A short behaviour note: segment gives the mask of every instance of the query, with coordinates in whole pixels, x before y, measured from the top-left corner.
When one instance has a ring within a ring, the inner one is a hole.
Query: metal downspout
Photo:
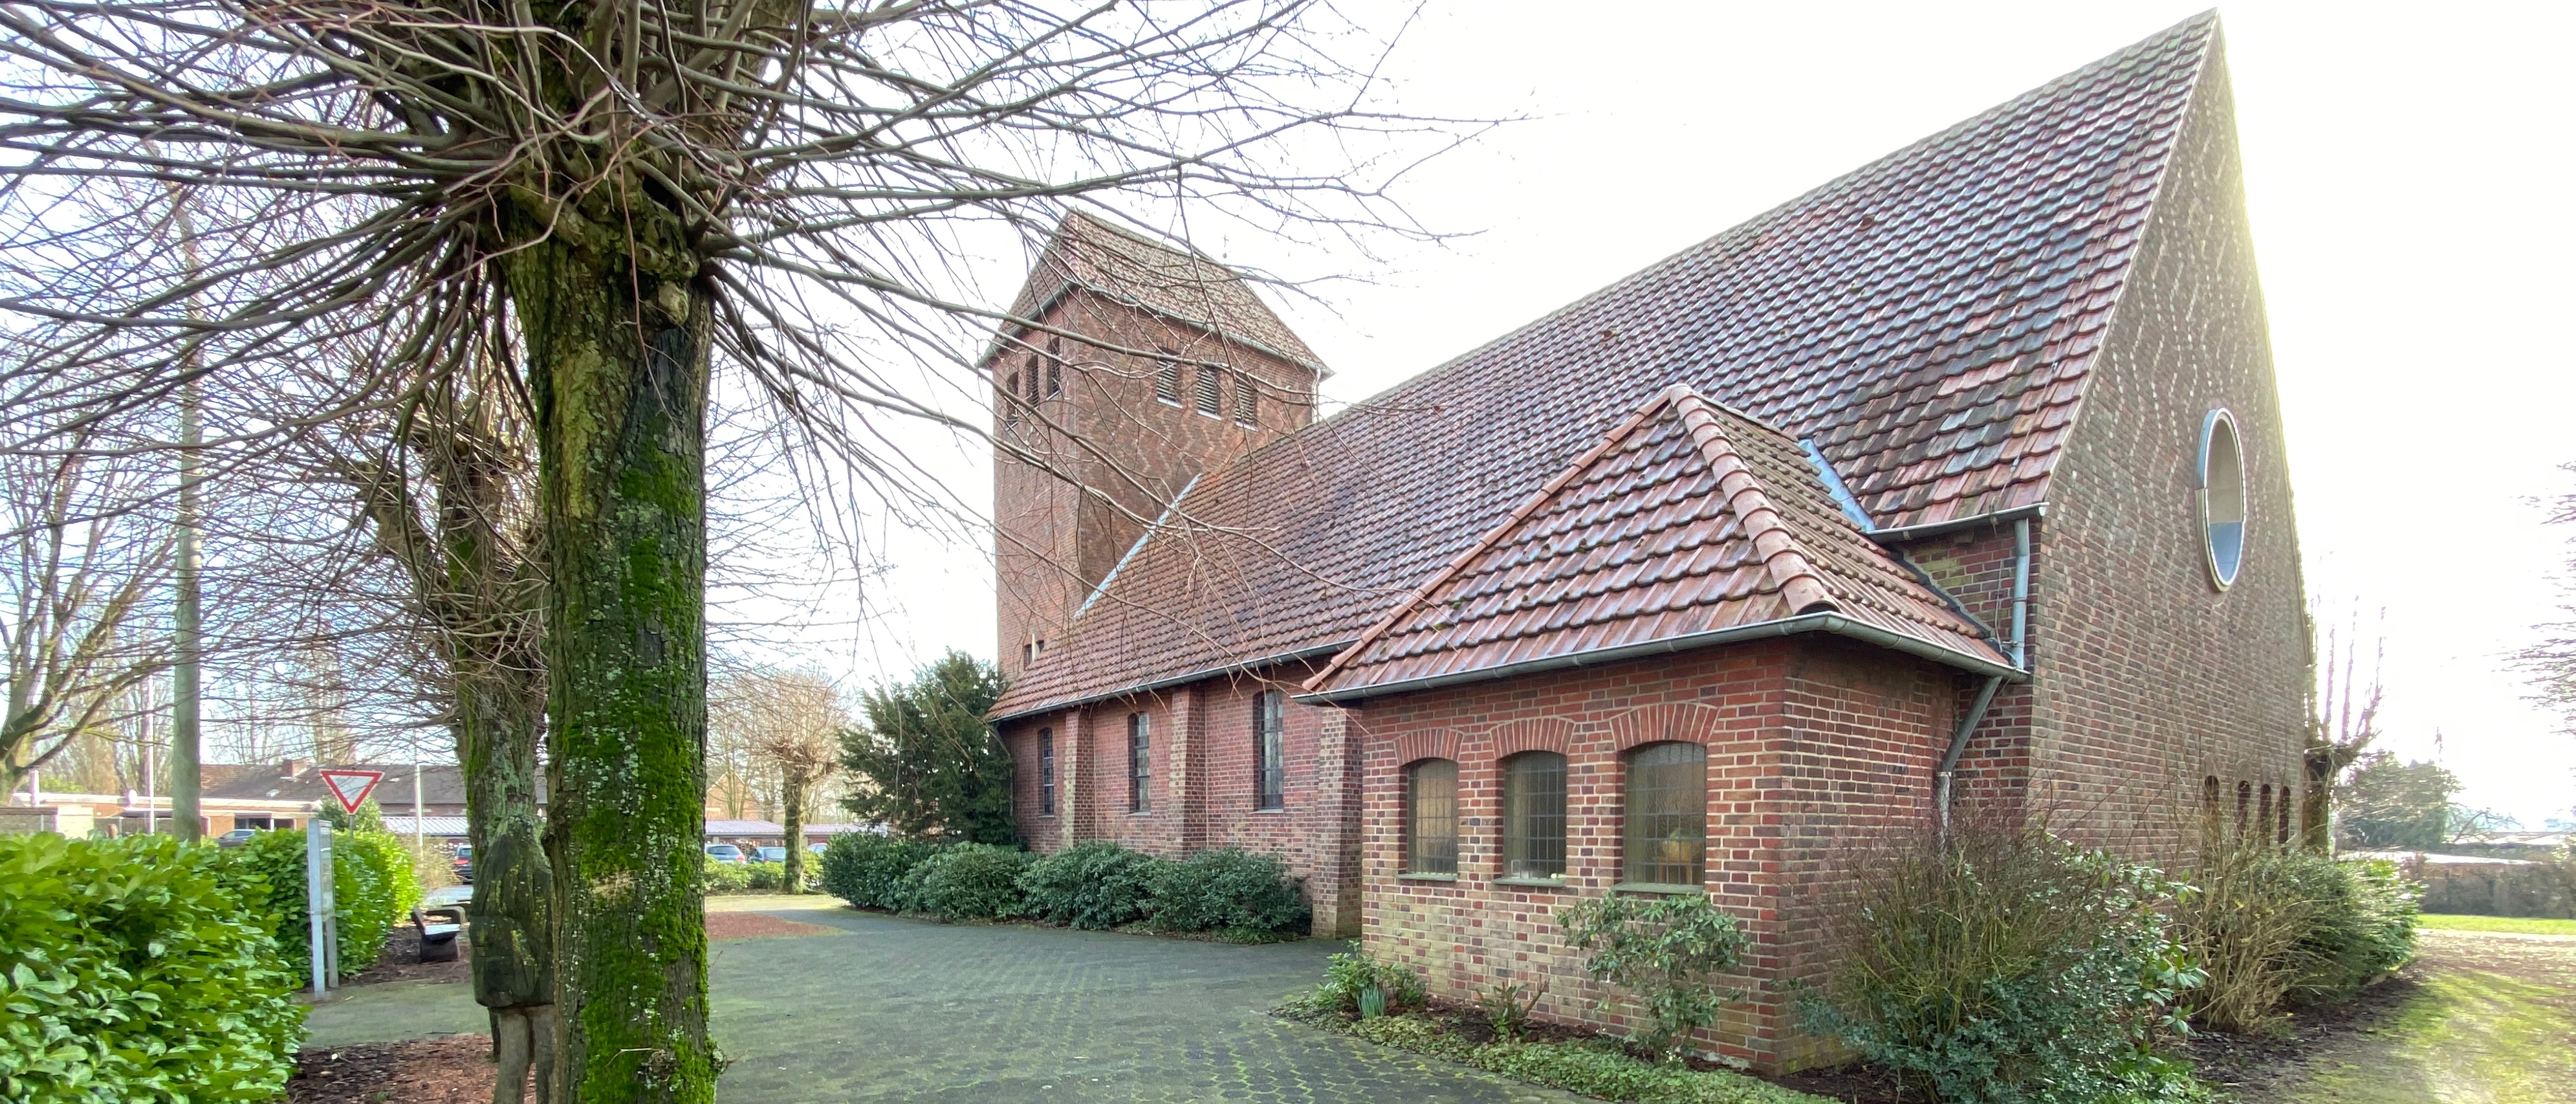
[[[1956,767],[1970,739],[1980,724],[2003,680],[2000,675],[1988,678],[1958,727],[1936,771],[1935,797],[1939,828],[1945,835],[1949,829]],[[2026,673],[2030,669],[2027,660],[2027,621],[2031,555],[2029,518],[2015,519],[2015,547],[2016,553],[2010,655],[2015,668]]]

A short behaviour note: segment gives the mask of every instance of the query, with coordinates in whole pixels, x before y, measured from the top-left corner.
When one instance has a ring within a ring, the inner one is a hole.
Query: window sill
[[[1459,880],[1455,873],[1434,873],[1426,872],[1418,873],[1408,872],[1399,875],[1399,880],[1410,881],[1435,882],[1453,883]]]
[[[1493,880],[1492,884],[1499,886],[1552,889],[1561,889],[1568,888],[1568,882],[1563,878],[1517,877],[1501,877]]]
[[[1288,811],[1282,806],[1277,807],[1257,807],[1250,811],[1255,814],[1284,814]]]
[[[1646,895],[1700,895],[1706,892],[1703,887],[1698,886],[1658,883],[1624,882],[1610,886],[1610,892]]]

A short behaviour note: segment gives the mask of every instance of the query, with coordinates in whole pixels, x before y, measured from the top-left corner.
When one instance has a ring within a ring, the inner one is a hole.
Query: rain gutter
[[[1940,830],[1946,834],[1950,826],[1956,768],[1972,736],[1981,723],[2004,678],[1993,675],[1987,679],[1957,729],[1934,774],[1935,802]],[[2010,653],[2018,682],[2029,680],[2027,653],[2028,604],[2031,561],[2030,515],[2014,518],[2015,546],[2015,568]]]
[[[1776,620],[1483,668],[1347,689],[1294,695],[1292,699],[1304,704],[1348,704],[1374,697],[1563,669],[1599,665],[1723,644],[1817,632],[1843,636],[1914,655],[2001,681],[2020,681],[2027,677],[2017,670],[1857,621],[1838,613],[1820,612]]]
[[[1060,712],[1086,705],[1156,691],[1220,676],[1245,672],[1286,663],[1332,656],[1349,647],[1352,642],[1346,641],[1285,652],[1130,685],[1078,697],[1054,701],[1008,714],[989,717],[987,722],[995,725],[1023,718]]]

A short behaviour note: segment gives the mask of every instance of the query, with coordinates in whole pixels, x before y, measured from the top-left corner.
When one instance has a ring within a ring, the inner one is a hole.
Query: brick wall
[[[1359,898],[1353,844],[1357,787],[1340,710],[1287,703],[1284,712],[1282,809],[1257,809],[1254,788],[1255,747],[1252,717],[1254,695],[1267,690],[1293,691],[1307,670],[1290,669],[1213,679],[1005,724],[1002,734],[1018,764],[1015,800],[1024,837],[1032,849],[1049,852],[1083,840],[1106,839],[1140,851],[1171,857],[1225,845],[1278,856],[1303,881],[1316,913],[1315,934],[1335,937],[1356,931]],[[1151,810],[1129,812],[1128,717],[1140,711],[1150,719]],[[1057,812],[1041,815],[1038,734],[1042,728],[1052,731],[1056,750]],[[1083,795],[1070,801],[1069,784]]]
[[[1805,637],[1395,696],[1353,713],[1364,759],[1360,849],[1364,940],[1370,952],[1422,971],[1436,997],[1464,1001],[1498,980],[1545,982],[1539,1014],[1549,1019],[1627,1027],[1629,1009],[1592,1010],[1608,994],[1586,976],[1581,955],[1563,944],[1556,915],[1572,901],[1609,892],[1621,875],[1623,752],[1660,739],[1696,741],[1709,750],[1706,887],[1714,902],[1742,920],[1753,940],[1744,970],[1723,982],[1746,993],[1701,1040],[1710,1048],[1768,1067],[1794,1066],[1821,1053],[1814,1041],[1800,1038],[1781,982],[1814,975],[1822,966],[1817,889],[1832,878],[1845,844],[1921,818],[1929,808],[1929,776],[1965,678],[1906,657],[1823,637]],[[1533,748],[1557,751],[1569,757],[1567,875],[1561,889],[1502,883],[1500,782],[1503,757]],[[1459,763],[1459,857],[1455,880],[1403,875],[1405,766],[1426,756]]]
[[[2240,781],[2255,796],[2272,786],[2276,810],[2298,782],[2310,658],[2291,492],[2263,306],[2245,211],[2224,59],[2213,58],[2188,114],[2167,176],[2056,477],[2037,562],[2034,656],[2038,672],[2030,800],[2097,827],[2105,838],[2170,840],[2192,820],[2204,779],[2216,777],[2230,812]],[[2239,579],[2223,593],[2210,580],[2194,492],[2200,430],[2207,411],[2229,409],[2239,425],[2249,484],[2249,521]]]
[[[1042,319],[1050,326],[1102,338],[1100,345],[1034,334],[995,358],[992,368],[996,436],[995,495],[998,657],[1006,674],[1020,672],[1028,640],[1054,639],[1090,590],[1127,553],[1144,527],[1198,473],[1268,443],[1312,421],[1316,380],[1310,369],[1084,292],[1060,300]],[[1179,405],[1157,399],[1156,382],[1162,361],[1117,349],[1166,350],[1179,362],[1213,361],[1228,365],[1216,417],[1198,411],[1195,388],[1199,365],[1182,363]],[[1256,426],[1246,426],[1237,418],[1237,373],[1256,380]],[[1025,400],[1028,379],[1041,380],[1034,408]],[[1062,391],[1049,398],[1050,369],[1062,376]],[[1015,379],[1023,389],[1005,394]]]

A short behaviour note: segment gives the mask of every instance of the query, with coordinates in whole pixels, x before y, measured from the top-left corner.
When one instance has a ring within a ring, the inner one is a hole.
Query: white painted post
[[[327,820],[317,816],[307,821],[308,930],[313,991],[317,997],[326,994],[337,969],[337,931],[333,876],[331,828]]]

